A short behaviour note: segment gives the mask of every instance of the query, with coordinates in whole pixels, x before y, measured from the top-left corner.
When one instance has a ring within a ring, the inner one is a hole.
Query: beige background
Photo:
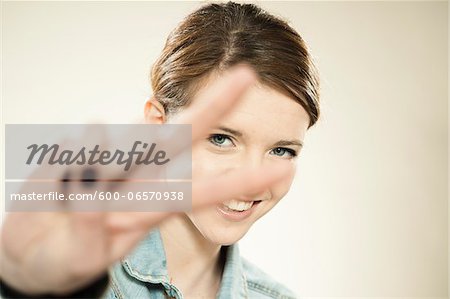
[[[447,297],[448,273],[448,186],[448,104],[447,100],[448,66],[448,2],[256,2],[268,10],[289,20],[309,44],[320,68],[323,82],[323,118],[308,134],[295,183],[287,197],[265,218],[258,222],[241,243],[241,251],[249,259],[304,297]],[[2,123],[75,123],[97,121],[112,123],[127,123],[141,116],[144,101],[149,96],[148,71],[162,47],[168,32],[190,11],[199,6],[198,2],[2,2]]]

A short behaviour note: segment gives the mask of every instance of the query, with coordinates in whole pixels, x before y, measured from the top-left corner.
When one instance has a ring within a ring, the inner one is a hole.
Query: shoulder
[[[249,298],[266,298],[289,299],[297,299],[299,298],[295,293],[285,286],[279,282],[274,279],[268,274],[254,264],[242,257],[242,264],[245,277],[247,284],[248,290],[250,295],[254,295]]]

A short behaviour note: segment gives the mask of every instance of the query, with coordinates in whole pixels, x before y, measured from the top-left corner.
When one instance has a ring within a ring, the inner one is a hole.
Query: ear
[[[166,116],[164,108],[160,102],[158,101],[153,97],[152,96],[145,104],[144,112],[145,116],[145,123],[157,124],[161,124],[166,122]]]

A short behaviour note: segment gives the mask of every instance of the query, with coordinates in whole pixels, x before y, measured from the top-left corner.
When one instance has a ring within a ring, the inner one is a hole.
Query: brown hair
[[[167,114],[176,113],[182,107],[189,103],[202,80],[215,71],[220,72],[238,63],[245,63],[251,66],[259,76],[260,83],[275,89],[296,100],[306,111],[310,118],[309,128],[315,124],[319,117],[319,80],[316,67],[304,41],[299,34],[284,21],[264,11],[255,4],[221,3],[208,4],[188,15],[169,35],[161,55],[152,68],[151,76],[152,88],[156,99],[161,102]]]

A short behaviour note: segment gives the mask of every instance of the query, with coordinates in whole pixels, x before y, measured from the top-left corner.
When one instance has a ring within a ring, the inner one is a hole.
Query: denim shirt
[[[110,285],[102,298],[107,299],[118,299],[139,298],[162,299],[169,298],[182,299],[183,295],[179,289],[169,281],[166,258],[163,243],[158,229],[153,229],[144,240],[140,242],[133,252],[111,267],[109,273],[111,278]],[[295,294],[283,285],[275,281],[267,274],[240,256],[237,243],[226,247],[224,268],[220,288],[216,299],[271,299],[275,298],[282,299],[297,298]]]

